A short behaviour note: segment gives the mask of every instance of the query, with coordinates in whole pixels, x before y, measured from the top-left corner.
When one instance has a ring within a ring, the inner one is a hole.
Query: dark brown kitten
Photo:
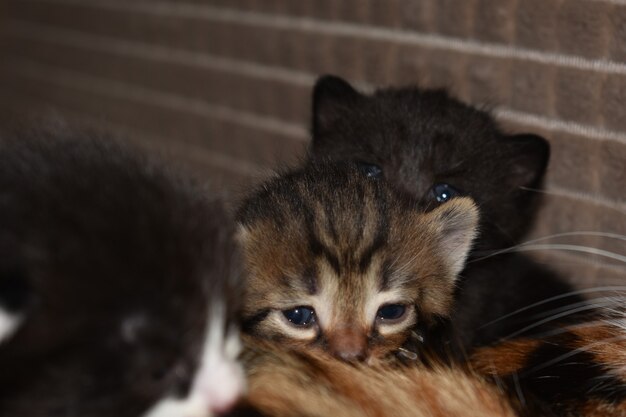
[[[462,269],[474,235],[479,216],[471,199],[458,198],[424,214],[413,199],[392,189],[385,181],[371,176],[355,163],[343,164],[314,164],[263,184],[243,205],[238,214],[248,280],[243,310],[245,330],[256,336],[282,341],[286,345],[299,348],[325,350],[345,360],[375,360],[397,351],[412,337],[417,338],[416,328],[430,329],[450,315],[457,274]]]
[[[117,145],[101,135],[49,130],[5,136],[0,142],[0,370],[0,416],[137,417],[153,409],[149,416],[170,415],[203,416],[231,405],[243,387],[242,375],[235,360],[238,342],[235,312],[239,274],[232,225],[220,201],[207,198],[186,180],[173,177],[164,168]]]

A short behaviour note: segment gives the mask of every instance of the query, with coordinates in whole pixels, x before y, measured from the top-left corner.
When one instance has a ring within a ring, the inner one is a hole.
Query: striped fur
[[[385,181],[365,174],[358,165],[350,163],[312,165],[269,182],[245,202],[238,214],[248,276],[247,292],[244,304],[245,327],[250,334],[283,341],[293,347],[328,350],[340,357],[365,360],[381,358],[403,346],[412,337],[417,339],[416,328],[430,329],[450,313],[455,282],[471,244],[478,218],[475,206],[469,199],[456,199],[428,213],[419,210],[414,200],[393,190]],[[311,307],[315,312],[315,322],[308,326],[294,326],[285,317],[284,312],[299,306]],[[379,316],[380,308],[387,305],[401,305],[406,311],[398,320],[382,320]]]
[[[494,388],[476,376],[457,369],[453,370],[441,368],[427,370],[419,367],[396,368],[387,366],[353,366],[320,352],[288,352],[278,345],[248,339],[244,363],[248,370],[249,388],[246,405],[239,415],[250,415],[249,407],[267,417],[361,417],[365,416],[428,417],[511,417],[515,415],[505,398]]]
[[[584,417],[608,416],[622,417],[626,415],[626,310],[579,319],[577,323],[556,331],[546,337],[522,338],[506,341],[494,346],[478,350],[471,358],[471,363],[475,371],[491,378],[500,386],[505,386],[521,415],[538,415]]]

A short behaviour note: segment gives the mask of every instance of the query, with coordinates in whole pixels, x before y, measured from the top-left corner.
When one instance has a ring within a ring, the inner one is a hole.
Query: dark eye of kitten
[[[405,315],[406,309],[406,305],[396,304],[390,304],[381,306],[377,313],[377,319],[382,321],[395,320],[399,319]]]
[[[382,170],[378,165],[362,162],[358,162],[359,169],[368,177],[375,178],[381,178],[383,174]]]
[[[434,197],[439,203],[443,203],[454,197],[461,195],[460,191],[448,184],[444,183],[439,183],[434,185],[431,189],[431,191]]]
[[[310,326],[315,320],[315,312],[312,307],[303,306],[299,306],[292,309],[286,310],[283,311],[283,315],[295,326],[306,327]]]

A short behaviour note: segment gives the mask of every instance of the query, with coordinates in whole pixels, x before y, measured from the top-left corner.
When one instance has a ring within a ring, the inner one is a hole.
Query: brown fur
[[[618,312],[610,317],[594,315],[580,319],[578,323],[560,329],[543,338],[528,338],[506,341],[491,347],[479,349],[470,359],[474,371],[491,378],[500,386],[505,386],[521,415],[541,415],[578,417],[626,417],[626,332],[624,328],[624,312]]]
[[[244,363],[248,369],[249,389],[246,400],[250,406],[268,417],[325,417],[329,416],[344,417],[382,416],[407,417],[511,417],[515,415],[506,400],[496,389],[474,375],[455,370],[439,368],[433,369],[380,366],[369,367],[351,365],[320,352],[301,352],[287,351],[281,346],[256,340],[247,340],[249,350],[244,357]]]
[[[421,212],[413,200],[396,192],[384,181],[368,177],[353,164],[310,166],[301,171],[283,176],[265,185],[245,203],[239,214],[248,280],[244,306],[244,317],[253,324],[246,326],[250,333],[266,338],[281,340],[293,348],[328,350],[343,358],[376,359],[398,349],[410,338],[415,325],[430,326],[450,313],[457,272],[461,269],[475,231],[478,217],[474,204],[467,198],[456,199],[428,213]],[[305,332],[290,325],[280,312],[299,306],[314,306],[317,322]],[[406,314],[400,323],[388,324],[377,320],[378,308],[387,304],[406,305]]]

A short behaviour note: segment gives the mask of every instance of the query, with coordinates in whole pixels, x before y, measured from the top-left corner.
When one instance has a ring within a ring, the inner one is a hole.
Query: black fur
[[[0,345],[0,412],[1,416],[122,416],[137,417],[167,393],[185,391],[193,375],[204,334],[209,303],[226,303],[232,309],[236,300],[232,290],[238,276],[230,221],[220,202],[208,199],[187,181],[177,179],[155,164],[136,156],[104,137],[91,133],[41,131],[4,137],[0,144],[0,300],[17,300],[14,310],[23,316],[23,322],[14,335]]]
[[[515,403],[519,403],[521,416],[579,416],[596,414],[585,412],[589,404],[598,403],[623,409],[626,398],[626,387],[618,372],[611,372],[591,350],[585,349],[585,342],[578,339],[575,334],[565,332],[557,336],[548,338],[528,353],[523,367],[506,376],[500,375],[496,378],[496,383],[506,386]],[[598,340],[598,345],[614,342],[617,338],[610,340]],[[607,415],[617,415],[606,410]]]
[[[423,206],[431,207],[437,204],[432,192],[433,184],[447,183],[475,200],[481,210],[481,226],[473,257],[517,243],[531,226],[537,204],[537,194],[527,189],[540,188],[549,157],[549,146],[546,140],[534,134],[508,135],[502,132],[489,114],[452,99],[444,90],[422,90],[415,87],[381,89],[370,95],[361,94],[340,77],[324,76],[318,80],[313,93],[313,109],[311,159],[316,160],[334,159],[358,161],[362,164],[375,164],[382,169],[382,175],[400,189],[418,198]],[[505,320],[483,327],[487,323],[517,309],[573,289],[549,270],[520,255],[503,254],[489,259],[470,262],[461,275],[462,279],[458,292],[457,314],[452,318],[458,329],[462,349],[491,343],[513,331],[531,323],[530,314],[517,315],[511,320]],[[562,300],[548,303],[532,311],[545,310],[580,301],[579,297],[573,296]]]

